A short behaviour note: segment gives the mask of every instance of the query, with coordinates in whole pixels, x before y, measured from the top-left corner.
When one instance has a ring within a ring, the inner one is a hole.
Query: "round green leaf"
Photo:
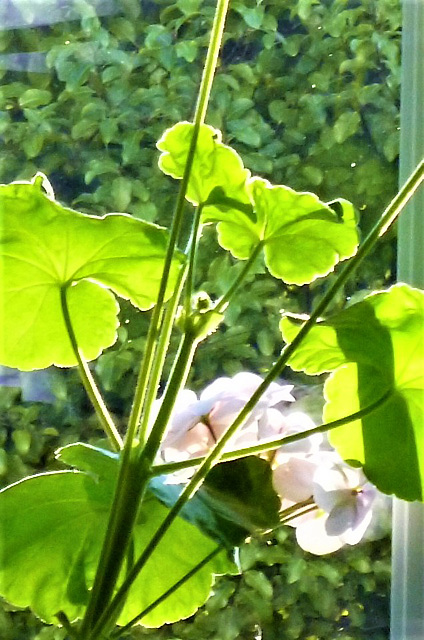
[[[110,290],[142,309],[149,309],[155,302],[159,287],[167,241],[165,230],[123,214],[110,214],[98,219],[63,207],[54,199],[51,187],[45,178],[39,174],[33,181],[0,185],[0,262],[3,271],[0,286],[0,363],[24,370],[44,368],[54,364],[61,366],[75,366],[76,361],[64,323],[61,302],[61,292],[65,290],[72,323],[80,349],[87,360],[95,359],[102,350],[114,343],[116,336],[118,306]],[[178,255],[171,267],[168,295],[175,281],[181,259]]]
[[[259,243],[263,246],[266,266],[272,275],[288,283],[300,285],[311,282],[317,278],[328,274],[338,262],[352,256],[356,252],[358,241],[355,213],[351,204],[343,199],[327,204],[320,201],[316,195],[309,193],[297,192],[286,186],[274,186],[265,180],[254,178],[247,184],[253,204],[254,214],[249,215],[235,204],[231,207],[209,210],[205,215],[206,220],[218,222],[219,243],[239,259],[247,259]]]
[[[113,486],[111,482],[102,480],[103,466],[98,472],[95,459],[90,468],[95,476],[73,471],[58,472],[30,477],[7,488],[0,492],[0,594],[13,604],[22,607],[30,607],[34,613],[48,623],[57,623],[56,614],[62,610],[71,621],[82,617],[87,603],[106,527]],[[137,615],[192,569],[215,548],[216,544],[185,520],[177,518],[132,587],[118,623],[124,625]],[[160,626],[192,615],[209,595],[214,574],[234,571],[234,564],[222,552],[142,620],[144,626]],[[134,535],[135,557],[139,556],[169,510],[150,494],[143,503]]]

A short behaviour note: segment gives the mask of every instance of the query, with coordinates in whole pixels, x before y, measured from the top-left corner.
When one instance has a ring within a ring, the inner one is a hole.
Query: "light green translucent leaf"
[[[350,257],[356,252],[358,240],[355,215],[352,205],[343,199],[327,204],[323,203],[314,194],[295,191],[286,186],[273,186],[265,180],[254,178],[248,184],[254,213],[249,215],[240,206],[223,203],[212,210],[206,209],[205,220],[218,222],[218,234],[220,244],[237,258],[244,259],[248,258],[259,243],[264,247],[265,263],[271,274],[289,283],[303,285],[329,273],[339,261]]]
[[[58,472],[30,477],[0,492],[0,594],[16,606],[29,607],[47,623],[57,623],[56,612],[63,611],[71,621],[82,617],[91,588],[105,530],[112,496],[113,478],[105,476],[107,462],[99,460],[99,450],[81,447],[67,451],[63,457],[82,462],[90,470],[90,474],[70,471]],[[133,585],[118,623],[124,625],[137,615],[195,566],[215,548],[217,544],[183,519],[178,517]],[[214,574],[234,571],[234,565],[223,551],[191,578],[171,596],[143,619],[144,626],[157,626],[191,616],[209,595]],[[135,557],[140,555],[151,537],[168,513],[168,509],[150,494],[143,503],[134,534]]]
[[[327,321],[318,323],[309,333],[289,362],[291,367],[312,374],[334,371],[325,383],[325,399],[324,418],[326,422],[341,418],[373,404],[381,398],[386,398],[373,412],[354,422],[331,431],[330,439],[344,459],[360,461],[369,479],[383,492],[396,495],[405,500],[424,500],[424,292],[399,283],[387,291],[373,294]],[[290,343],[298,331],[299,326],[286,317],[281,322],[284,339]]]
[[[220,187],[228,196],[245,203],[249,203],[249,199],[245,190],[245,183],[250,174],[243,166],[242,160],[235,151],[221,142],[221,132],[208,125],[201,125],[191,173],[187,191],[187,199],[194,204],[205,203],[213,189]],[[193,130],[193,125],[187,122],[180,122],[165,132],[157,144],[158,149],[162,152],[159,161],[159,167],[165,173],[177,179],[182,179],[184,171]]]
[[[98,219],[63,207],[54,199],[50,184],[43,176],[37,175],[32,182],[20,182],[0,186],[0,267],[2,271],[0,282],[0,363],[24,370],[44,368],[50,365],[71,366],[76,364],[64,323],[61,305],[61,290],[66,289],[71,319],[78,343],[86,360],[95,359],[103,349],[114,343],[116,336],[118,306],[110,290],[142,309],[153,307],[157,295],[167,241],[165,230],[123,214],[110,214]],[[175,281],[180,258],[176,258],[171,268],[169,292]]]

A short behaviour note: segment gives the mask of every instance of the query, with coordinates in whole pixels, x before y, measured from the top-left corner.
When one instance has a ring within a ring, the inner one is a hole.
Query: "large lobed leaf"
[[[86,607],[107,522],[115,477],[118,467],[115,455],[83,445],[72,445],[62,450],[61,459],[76,464],[88,472],[71,471],[55,472],[31,477],[0,491],[0,594],[16,606],[29,607],[47,623],[58,623],[55,614],[62,610],[70,620],[81,618]],[[132,587],[119,619],[119,625],[126,624],[160,596],[215,549],[216,543],[185,520],[177,518]],[[165,601],[141,620],[145,626],[160,626],[192,615],[209,596],[214,574],[233,572],[236,568],[225,552],[221,552]],[[143,503],[134,532],[134,546],[135,558],[139,556],[169,510],[150,493]]]
[[[289,362],[292,368],[314,374],[333,371],[325,384],[325,397],[324,420],[331,421],[344,417],[367,407],[382,398],[386,398],[372,413],[330,432],[330,440],[344,459],[361,463],[369,479],[383,492],[396,495],[405,500],[424,500],[424,292],[399,283],[387,291],[371,294],[361,302],[346,309],[336,316],[313,327]],[[281,324],[284,339],[290,343],[299,330],[298,323],[285,316]]]
[[[218,239],[222,247],[230,251],[237,259],[248,259],[258,247],[264,250],[265,264],[272,275],[291,284],[303,285],[329,273],[338,262],[354,255],[358,244],[355,213],[352,204],[342,199],[327,204],[322,202],[313,193],[297,192],[287,186],[273,186],[268,181],[257,178],[249,178],[249,173],[243,166],[242,160],[235,151],[221,142],[221,132],[203,124],[199,131],[199,136],[187,191],[187,199],[194,204],[203,204],[202,219],[204,223],[217,223]],[[162,151],[158,166],[166,173],[178,179],[182,178],[194,125],[182,122],[167,130],[158,143],[158,148]]]
[[[0,363],[24,370],[44,368],[50,365],[73,366],[76,362],[65,327],[61,305],[61,292],[65,287],[72,322],[78,343],[85,358],[90,361],[116,340],[118,306],[111,291],[142,309],[148,309],[155,303],[162,271],[167,239],[166,230],[122,214],[110,214],[100,218],[89,216],[61,206],[54,198],[51,187],[44,176],[38,175],[30,182],[19,182],[0,186],[0,261],[2,272],[0,287]],[[181,259],[178,255],[171,267],[169,290],[173,286]]]

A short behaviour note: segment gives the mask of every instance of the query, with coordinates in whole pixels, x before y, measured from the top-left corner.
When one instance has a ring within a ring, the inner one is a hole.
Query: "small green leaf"
[[[334,371],[325,383],[325,397],[324,418],[327,422],[345,417],[371,405],[381,398],[382,402],[373,412],[356,421],[331,431],[330,439],[344,459],[359,461],[368,477],[381,491],[408,500],[424,500],[424,357],[423,329],[424,325],[424,292],[399,284],[384,292],[374,293],[325,322],[318,323],[305,338],[289,362],[292,368],[312,374]],[[284,339],[290,343],[300,328],[286,316],[281,323]]]
[[[258,5],[253,8],[249,8],[241,6],[237,8],[238,12],[242,15],[246,23],[250,28],[255,29],[259,29],[262,24],[264,16],[264,6]]]
[[[235,151],[221,142],[221,131],[206,125],[201,125],[186,197],[193,204],[205,203],[214,188],[221,187],[227,195],[242,202],[249,203],[248,197],[245,191],[245,183],[250,174],[243,166],[242,160]],[[159,161],[159,167],[165,173],[177,179],[181,179],[184,171],[193,130],[193,125],[187,122],[180,122],[165,132],[157,144],[158,149],[162,152]]]
[[[60,610],[72,621],[82,617],[89,596],[108,518],[113,484],[103,478],[106,468],[104,460],[99,462],[98,452],[80,449],[66,452],[62,457],[84,458],[84,465],[90,465],[90,474],[70,471],[57,472],[30,477],[7,488],[0,492],[0,594],[16,606],[31,608],[35,614],[48,623],[57,623],[56,615]],[[132,587],[117,624],[124,625],[137,615],[194,567],[216,547],[216,543],[180,517],[172,525]],[[191,616],[209,595],[214,574],[232,572],[236,569],[225,552],[221,552],[165,601],[143,619],[143,625],[153,627]],[[135,558],[139,556],[168,513],[168,509],[150,494],[143,503],[134,533]]]
[[[334,126],[334,136],[337,143],[341,144],[348,138],[353,135],[358,131],[359,127],[361,121],[360,116],[357,112],[351,112],[347,111],[340,116],[337,120]]]
[[[111,193],[114,201],[114,205],[117,210],[121,212],[128,210],[131,201],[132,193],[132,180],[129,179],[122,176],[113,179],[111,186]]]
[[[189,63],[193,62],[196,58],[198,50],[198,46],[196,41],[185,41],[183,40],[176,44],[176,50],[178,57],[183,58]]]
[[[51,187],[43,176],[37,175],[32,182],[20,182],[0,186],[0,258],[4,271],[0,283],[0,363],[25,370],[44,368],[50,365],[71,366],[77,364],[65,327],[61,303],[61,291],[65,289],[72,323],[81,350],[87,361],[96,358],[102,350],[114,343],[116,336],[118,306],[110,290],[142,309],[149,309],[156,300],[167,242],[166,230],[122,214],[112,214],[97,218],[64,208],[54,199]],[[170,272],[169,294],[175,280],[182,258],[177,255]]]

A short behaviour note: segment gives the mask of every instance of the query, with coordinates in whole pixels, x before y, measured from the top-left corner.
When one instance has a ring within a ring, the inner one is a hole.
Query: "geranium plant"
[[[422,342],[424,293],[402,284],[371,295],[326,318],[326,310],[349,276],[395,219],[424,179],[424,162],[416,170],[364,241],[359,245],[355,208],[343,199],[324,204],[317,196],[252,177],[235,151],[223,143],[221,133],[204,122],[229,1],[219,0],[193,122],[179,122],[158,140],[160,170],[181,181],[170,231],[121,213],[92,217],[61,206],[45,176],[0,186],[2,280],[0,364],[24,370],[77,366],[83,383],[110,443],[104,449],[77,442],[56,452],[65,469],[29,477],[0,491],[0,595],[17,606],[29,606],[44,622],[66,626],[70,636],[83,640],[116,637],[137,623],[154,627],[189,616],[207,599],[214,575],[238,571],[230,551],[255,532],[270,535],[277,526],[293,524],[300,544],[315,553],[326,553],[356,542],[373,527],[373,507],[384,501],[382,493],[420,501],[424,500],[423,403],[424,376]],[[263,378],[248,372],[213,381],[199,397],[184,387],[197,348],[219,325],[232,298],[260,258],[274,277],[290,285],[303,285],[330,274],[339,262],[348,260],[309,317],[282,314],[282,353]],[[140,312],[153,309],[130,416],[124,432],[117,427],[97,387],[88,364],[116,341],[118,306],[117,297],[129,300]],[[216,226],[220,246],[244,264],[238,276],[221,299],[213,300],[196,287],[196,260],[205,224]],[[291,387],[278,381],[287,365],[311,375],[327,373],[323,424],[316,427],[306,415],[296,409]],[[180,332],[180,345],[162,394],[157,398],[172,331]],[[191,235],[182,249],[183,219],[191,217]]]

